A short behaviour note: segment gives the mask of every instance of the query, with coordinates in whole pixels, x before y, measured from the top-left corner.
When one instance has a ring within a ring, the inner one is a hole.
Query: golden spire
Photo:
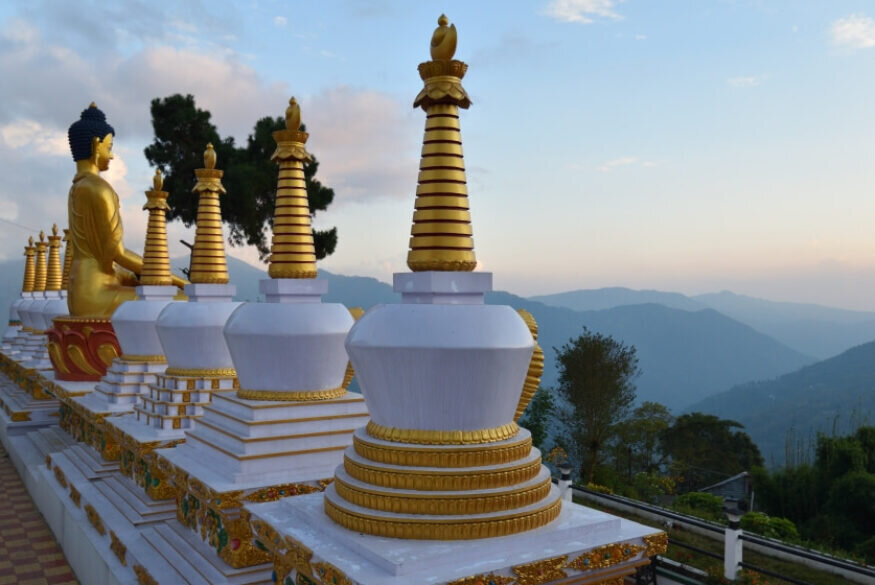
[[[69,229],[63,229],[64,235],[62,241],[66,242],[62,275],[61,290],[68,290],[69,278],[72,267],[73,257],[73,247]]]
[[[33,237],[32,236],[28,238],[28,244],[25,248],[25,258],[26,256],[22,288],[22,292],[31,292],[34,290],[35,278],[35,274],[34,257],[36,249],[34,245]]]
[[[56,224],[52,225],[52,235],[48,237],[49,242],[47,275],[45,291],[60,291],[62,286],[62,272],[60,258],[60,249],[62,237],[58,235],[58,228]]]
[[[166,231],[166,211],[170,209],[167,201],[168,193],[162,190],[163,178],[159,168],[153,178],[153,189],[146,192],[147,202],[142,209],[149,211],[149,216],[143,260],[143,267],[140,279],[141,285],[170,286],[172,282]]]
[[[459,108],[467,109],[472,104],[460,82],[468,67],[465,63],[452,59],[456,45],[456,28],[448,25],[447,16],[441,15],[431,42],[432,60],[419,65],[419,71],[425,86],[414,101],[414,107],[422,107],[427,114],[412,229],[407,262],[411,271],[473,271],[476,266],[459,121]]]
[[[195,170],[198,183],[192,190],[199,193],[199,199],[195,240],[191,258],[190,279],[192,283],[226,284],[229,280],[225,254],[219,194],[226,192],[221,183],[223,171],[216,169],[216,154],[210,142],[204,154],[205,168]]]
[[[47,243],[45,240],[45,235],[43,231],[40,231],[39,235],[40,239],[36,244],[36,264],[34,286],[34,292],[44,292],[46,289],[47,267],[46,262],[46,253]]]
[[[523,309],[519,309],[518,314],[522,317],[535,341],[535,345],[516,412],[514,417],[514,421],[518,421],[526,409],[529,403],[534,396],[538,389],[544,369],[544,354],[542,348],[537,344],[538,334],[538,326],[536,321],[531,313]]]
[[[272,242],[268,273],[271,278],[315,278],[317,274],[315,251],[303,167],[303,163],[311,159],[304,146],[309,134],[299,131],[301,123],[300,107],[293,96],[286,111],[286,129],[275,131],[272,135],[278,146],[270,159],[279,163],[279,170]]]

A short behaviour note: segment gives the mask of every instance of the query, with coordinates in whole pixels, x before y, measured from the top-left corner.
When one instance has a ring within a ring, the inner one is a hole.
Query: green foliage
[[[786,518],[772,517],[760,512],[749,512],[743,516],[740,523],[743,530],[755,533],[765,537],[777,539],[789,542],[798,542],[800,538],[798,531],[794,523]]]
[[[742,431],[743,426],[735,421],[720,419],[716,416],[697,412],[683,415],[677,419],[673,425],[662,434],[662,444],[666,454],[671,458],[673,468],[681,478],[678,482],[682,491],[704,487],[738,473],[763,466],[763,459],[757,447],[746,433]]]
[[[615,432],[615,425],[625,417],[635,398],[635,389],[633,381],[640,373],[635,348],[615,340],[610,336],[592,332],[584,327],[583,333],[556,350],[559,376],[558,396],[570,407],[561,412],[560,417],[572,445],[579,452],[584,463],[581,472],[588,482],[592,481],[603,448]]]
[[[549,389],[545,388],[539,387],[519,421],[519,425],[527,429],[531,432],[533,445],[543,452],[546,446],[545,442],[548,437],[549,430],[554,416],[555,402]]]
[[[677,497],[672,504],[672,508],[676,511],[708,520],[726,524],[726,518],[723,512],[723,498],[709,493],[699,492],[689,492]]]
[[[617,424],[615,437],[608,449],[617,473],[622,474],[626,483],[630,483],[639,475],[655,475],[664,460],[659,437],[673,424],[674,418],[666,407],[661,404],[653,402],[645,402],[633,410],[629,417]]]
[[[255,245],[264,261],[269,254],[269,243],[266,239],[266,229],[272,226],[276,194],[277,166],[270,158],[275,149],[272,132],[286,127],[284,117],[258,119],[245,147],[237,147],[232,137],[221,138],[211,120],[211,113],[197,108],[193,96],[176,94],[162,99],[152,99],[151,106],[154,141],[145,150],[146,159],[164,173],[164,190],[168,191],[169,219],[179,219],[188,227],[196,221],[198,196],[191,191],[195,183],[194,169],[203,168],[203,153],[207,143],[213,143],[218,159],[217,167],[225,171],[222,181],[228,194],[221,196],[222,218],[229,228],[228,240],[233,246]],[[303,166],[311,215],[324,211],[333,200],[334,192],[315,179],[318,163],[315,158]],[[337,228],[313,232],[317,259],[333,254],[337,241]]]

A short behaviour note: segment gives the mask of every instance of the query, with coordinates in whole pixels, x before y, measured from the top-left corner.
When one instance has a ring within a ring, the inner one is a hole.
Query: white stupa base
[[[353,431],[368,421],[364,400],[360,395],[348,393],[338,399],[307,402],[242,400],[231,392],[214,394],[212,404],[204,409],[204,415],[186,435],[186,441],[174,448],[157,451],[160,467],[173,481],[180,492],[178,514],[185,524],[208,541],[215,540],[222,530],[238,535],[219,550],[220,557],[232,566],[239,568],[265,562],[269,559],[267,553],[252,546],[250,527],[239,506],[244,502],[270,501],[282,497],[310,493],[324,489],[350,442]],[[207,508],[212,514],[203,514]]]
[[[535,569],[542,571],[558,570],[555,577],[537,583],[599,583],[633,573],[636,566],[648,563],[648,553],[654,553],[660,548],[645,541],[662,534],[651,528],[575,504],[565,503],[559,517],[548,525],[532,531],[501,537],[477,540],[443,541],[393,539],[362,534],[342,528],[325,515],[323,504],[324,494],[320,493],[263,504],[247,504],[246,508],[251,514],[257,539],[277,555],[278,584],[295,583],[295,563],[290,561],[301,545],[313,553],[305,562],[318,578],[320,570],[331,570],[320,563],[329,563],[352,583],[358,585],[399,585],[413,583],[441,585],[469,577],[493,575],[516,579],[535,562],[554,560]],[[616,562],[602,561],[601,568],[589,569],[580,561],[581,570],[567,566],[590,551],[611,545]]]
[[[59,404],[56,400],[48,399],[36,399],[33,394],[21,387],[4,374],[0,374],[0,434],[4,436],[24,433],[39,427],[58,424]]]
[[[157,375],[156,381],[141,398],[140,403],[134,407],[134,412],[140,424],[164,431],[183,431],[193,428],[193,421],[203,416],[205,406],[211,403],[213,393],[230,391],[237,389],[237,380],[233,377],[199,377],[164,375]]]

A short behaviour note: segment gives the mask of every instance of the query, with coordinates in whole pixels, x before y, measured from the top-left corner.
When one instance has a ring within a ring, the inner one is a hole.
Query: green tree
[[[735,421],[721,419],[715,416],[696,412],[680,416],[662,435],[662,444],[673,465],[675,473],[679,474],[684,478],[679,483],[685,491],[704,487],[738,473],[763,466],[763,459],[757,446],[743,430],[743,425]]]
[[[533,445],[542,451],[545,451],[545,444],[554,414],[555,406],[553,396],[548,388],[539,387],[519,421],[519,425],[527,429],[531,432]]]
[[[629,417],[619,423],[616,428],[616,434],[611,446],[612,457],[615,469],[618,473],[623,474],[627,483],[632,481],[637,474],[652,474],[658,471],[665,458],[660,443],[661,436],[673,423],[674,417],[664,405],[654,402],[644,402],[633,410]]]
[[[154,140],[144,151],[149,163],[160,168],[165,177],[164,188],[169,192],[168,203],[170,207],[168,219],[180,219],[187,227],[196,222],[198,196],[190,191],[195,183],[194,169],[203,168],[203,153],[208,142],[213,143],[218,159],[218,167],[224,170],[223,182],[228,194],[221,196],[222,218],[229,228],[228,241],[232,246],[255,245],[261,259],[266,260],[270,253],[266,230],[272,227],[276,193],[277,165],[269,159],[276,147],[271,132],[285,128],[285,117],[264,117],[257,121],[245,147],[236,147],[233,137],[221,138],[211,120],[211,113],[197,107],[193,96],[176,94],[162,99],[152,99],[151,110]],[[326,209],[335,196],[333,190],[321,184],[315,177],[318,167],[318,161],[314,158],[303,166],[311,216]],[[333,253],[337,242],[337,229],[313,230],[317,260]]]
[[[635,349],[606,335],[591,332],[584,327],[583,334],[556,350],[559,373],[558,395],[569,407],[561,411],[560,418],[571,444],[579,453],[582,461],[581,474],[588,482],[592,482],[596,467],[600,462],[603,448],[613,435],[616,426],[626,415],[635,398],[635,388],[633,381],[640,373]]]

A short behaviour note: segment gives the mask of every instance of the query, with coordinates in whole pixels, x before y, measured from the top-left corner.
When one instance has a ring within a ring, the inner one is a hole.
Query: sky
[[[429,40],[442,10],[458,28],[457,58],[470,64],[464,83],[474,105],[461,116],[478,269],[494,272],[495,288],[526,295],[611,286],[667,290],[693,294],[723,290],[769,298],[875,311],[875,0],[540,0],[529,2],[281,1],[158,1],[76,2],[31,0],[0,5],[0,260],[18,256],[31,230],[66,224],[66,197],[75,168],[66,141],[66,129],[93,100],[116,129],[114,162],[106,176],[121,197],[128,248],[141,250],[147,218],[142,208],[152,175],[142,151],[153,139],[148,105],[153,98],[188,92],[209,112],[220,133],[244,142],[257,118],[282,115],[290,96],[297,96],[310,134],[308,148],[320,161],[318,179],[335,190],[335,202],[315,219],[316,227],[338,227],[338,251],[318,265],[339,274],[372,276],[389,283],[393,272],[404,271],[425,114],[411,105],[422,84],[415,68],[429,57]],[[179,238],[193,240],[193,231],[176,222],[168,228],[172,255],[184,254]],[[254,249],[228,248],[229,254],[257,264]]]

